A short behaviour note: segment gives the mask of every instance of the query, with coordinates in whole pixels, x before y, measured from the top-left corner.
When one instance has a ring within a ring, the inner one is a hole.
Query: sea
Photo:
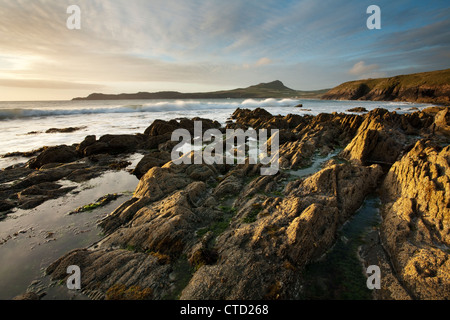
[[[0,102],[0,169],[25,161],[26,159],[19,157],[3,157],[3,155],[14,152],[27,152],[46,146],[80,143],[88,135],[94,135],[98,138],[106,134],[128,134],[143,133],[148,126],[156,119],[168,120],[182,118],[202,117],[216,120],[223,124],[228,120],[237,108],[253,109],[262,107],[274,115],[298,114],[303,115],[316,115],[322,113],[343,112],[356,107],[363,107],[370,111],[376,108],[382,108],[400,113],[413,112],[431,106],[430,104],[419,104],[403,102],[305,100],[293,99],[210,99],[188,100],[122,100],[100,101],[52,101]],[[73,132],[61,133],[45,133],[52,128],[60,129],[70,127],[81,128]],[[300,104],[304,104],[302,108],[294,107]]]

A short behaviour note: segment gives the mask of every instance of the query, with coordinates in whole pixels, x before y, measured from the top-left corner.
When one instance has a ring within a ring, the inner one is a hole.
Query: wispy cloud
[[[103,85],[83,83],[69,82],[35,79],[26,80],[16,79],[0,79],[0,86],[3,87],[28,88],[56,89],[77,90],[83,89],[84,90],[98,90],[105,89]]]
[[[260,59],[256,62],[256,66],[262,66],[272,64],[273,62],[270,58],[266,57],[264,57]]]
[[[378,4],[382,8],[383,29],[375,32],[365,28],[367,2],[357,0],[310,0],[292,1],[268,0],[254,1],[232,0],[227,1],[215,0],[131,0],[76,0],[82,11],[82,30],[70,30],[66,29],[67,9],[73,0],[0,0],[0,94],[5,95],[14,87],[25,90],[29,88],[52,87],[55,91],[78,90],[76,95],[84,95],[95,89],[122,93],[124,83],[140,83],[139,90],[193,90],[230,88],[279,79],[296,89],[316,89],[333,86],[356,77],[371,77],[386,75],[405,70],[416,72],[448,67],[448,53],[450,49],[450,11],[445,1],[396,1],[380,0]]]
[[[359,61],[349,70],[349,74],[350,74],[357,77],[358,78],[374,78],[386,76],[386,73],[378,71],[381,69],[380,68],[377,64],[372,64],[368,65],[363,61]]]

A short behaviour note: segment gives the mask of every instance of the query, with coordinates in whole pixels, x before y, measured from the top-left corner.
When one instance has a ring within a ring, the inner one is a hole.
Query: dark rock
[[[162,144],[170,140],[171,138],[172,133],[170,132],[167,133],[162,135],[154,136],[147,136],[145,140],[142,145],[142,148],[150,150],[154,149],[158,149],[160,144]]]
[[[17,157],[22,157],[29,158],[37,155],[45,150],[45,147],[44,147],[28,152],[13,152],[2,155],[2,158]]]
[[[13,202],[9,200],[0,200],[0,212],[5,212],[10,210],[14,208],[15,208],[16,204]]]
[[[108,154],[117,154],[125,152],[136,149],[142,141],[142,138],[136,135],[106,135],[99,138],[99,143],[106,143],[108,146]]]
[[[11,300],[40,300],[40,296],[37,294],[33,292],[28,292],[21,295],[15,297]]]
[[[438,112],[435,116],[435,121],[433,129],[435,131],[432,133],[436,133],[444,135],[448,137],[450,137],[450,108],[448,107]]]
[[[71,146],[62,145],[54,147],[50,147],[46,149],[35,158],[28,162],[28,167],[33,169],[37,169],[41,167],[46,164],[53,163],[67,163],[75,161],[79,159],[78,153],[76,151],[75,147]]]
[[[169,133],[171,134],[173,131],[179,128],[179,126],[178,122],[174,120],[171,122],[157,119],[146,129],[144,133],[145,135],[156,136],[163,135]]]
[[[84,147],[83,154],[85,156],[90,156],[98,154],[107,153],[110,151],[109,145],[107,143],[98,141],[94,143],[89,145],[85,148]]]
[[[79,144],[76,149],[81,155],[86,155],[85,153],[85,149],[89,146],[93,145],[96,141],[96,137],[95,135],[91,135],[85,137],[84,141]]]
[[[131,162],[127,161],[118,161],[110,164],[109,167],[110,168],[114,170],[121,170],[126,168],[132,164]]]
[[[368,110],[366,108],[362,107],[357,107],[347,110],[347,112],[361,113],[368,112]]]
[[[132,173],[139,179],[140,179],[152,168],[157,166],[160,167],[171,160],[171,155],[167,152],[153,152],[143,157],[136,167],[133,171]]]
[[[61,185],[55,183],[49,182],[44,182],[39,184],[31,186],[23,190],[18,193],[19,207],[23,209],[30,209],[35,207],[50,199],[56,198],[69,192],[75,189],[77,187],[71,187],[61,188]]]
[[[115,155],[130,152],[138,149],[144,141],[143,137],[138,135],[106,135],[101,137],[97,142],[95,136],[87,136],[83,142],[78,145],[77,151],[84,156],[90,156],[100,154],[108,154]]]
[[[45,131],[47,132],[44,133],[70,133],[81,130],[87,128],[84,126],[82,127],[76,127],[58,128],[51,128]]]

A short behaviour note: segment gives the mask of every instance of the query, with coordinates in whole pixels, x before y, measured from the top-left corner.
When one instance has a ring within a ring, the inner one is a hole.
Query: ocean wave
[[[266,99],[262,100],[248,99],[242,102],[232,101],[204,101],[186,100],[162,101],[140,104],[133,104],[117,106],[76,107],[72,106],[68,108],[12,108],[0,109],[0,120],[39,117],[79,115],[105,114],[124,113],[166,112],[175,111],[192,111],[199,110],[206,111],[220,109],[235,109],[239,107],[277,107],[292,106],[296,104],[297,100],[287,99]]]
[[[273,98],[269,98],[267,99],[261,100],[251,99],[247,99],[242,102],[242,105],[246,107],[272,107],[289,106],[293,106],[298,104],[299,102],[298,100],[290,99],[287,98],[279,100]]]

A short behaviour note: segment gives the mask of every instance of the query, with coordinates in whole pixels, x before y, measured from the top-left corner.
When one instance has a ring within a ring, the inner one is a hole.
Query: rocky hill
[[[262,83],[245,88],[241,88],[230,90],[226,90],[211,92],[189,93],[185,93],[174,91],[166,91],[150,93],[151,92],[142,92],[130,94],[110,94],[94,93],[84,98],[75,98],[72,100],[117,100],[140,99],[206,99],[241,98],[289,98],[293,97],[304,98],[318,98],[323,94],[328,91],[328,89],[315,91],[299,91],[286,87],[281,81],[277,80],[269,83]]]
[[[450,69],[406,75],[401,75],[388,78],[370,79],[347,82],[340,85],[332,89],[323,95],[321,99],[332,100],[364,100],[387,101],[403,101],[423,103],[430,103],[446,105],[450,105]]]

